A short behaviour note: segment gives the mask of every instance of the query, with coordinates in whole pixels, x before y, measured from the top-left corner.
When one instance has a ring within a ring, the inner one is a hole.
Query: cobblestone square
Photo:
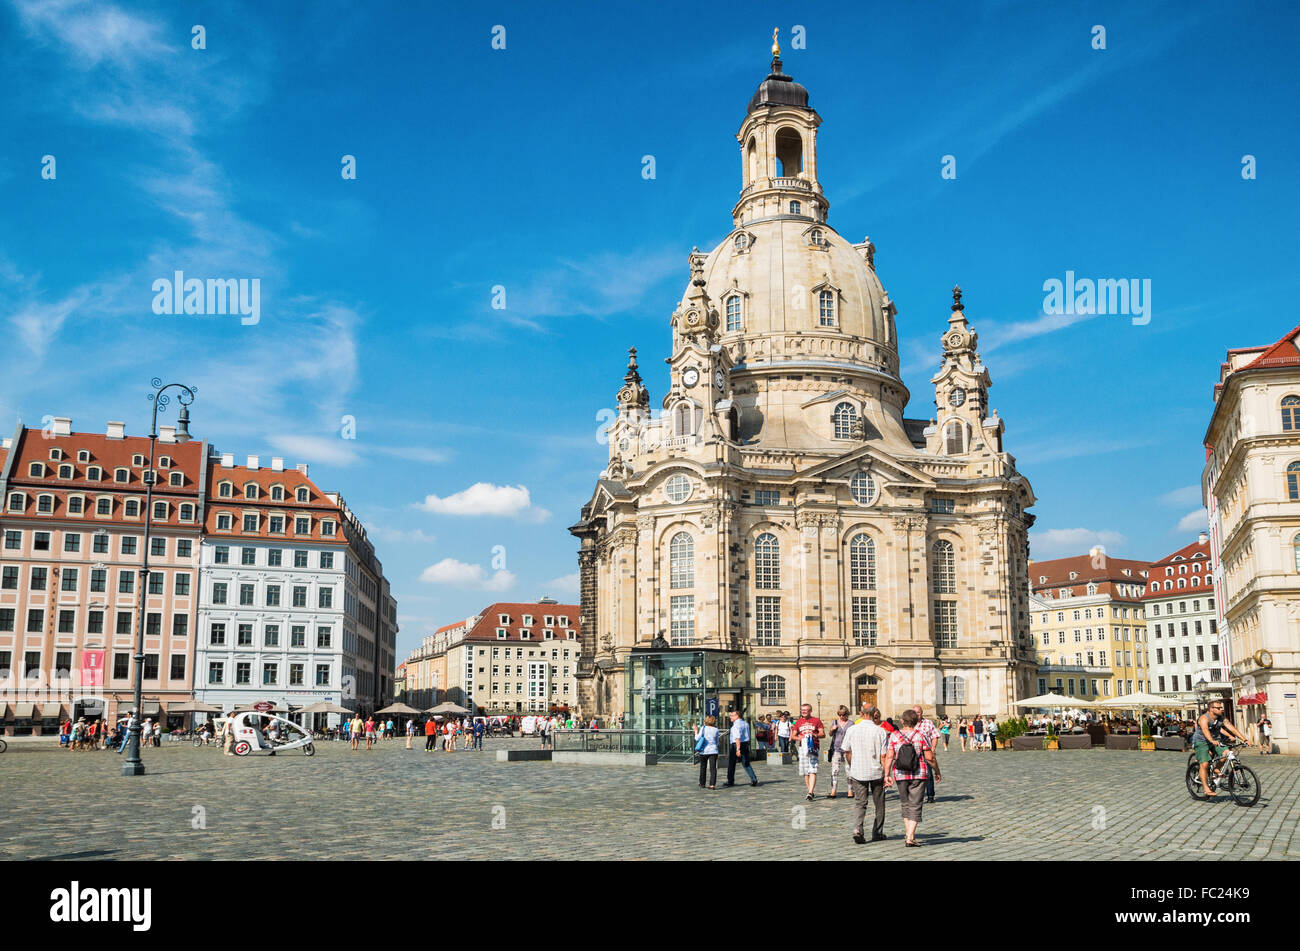
[[[0,857],[11,860],[290,859],[838,859],[1115,860],[1300,858],[1300,761],[1287,757],[1244,757],[1260,778],[1264,796],[1254,808],[1191,801],[1183,783],[1185,754],[1095,750],[943,754],[937,803],[926,807],[919,837],[927,849],[904,849],[897,797],[889,795],[885,842],[858,846],[851,841],[852,800],[828,800],[829,767],[823,763],[815,802],[806,803],[795,767],[756,763],[761,786],[700,790],[693,766],[597,767],[531,762],[497,763],[495,749],[537,747],[535,740],[489,740],[485,752],[427,753],[395,739],[354,753],[343,743],[321,743],[314,758],[296,752],[235,758],[180,742],[144,751],[148,775],[134,780],[119,777],[120,757],[110,752],[70,753],[44,742],[14,741],[0,758]]]

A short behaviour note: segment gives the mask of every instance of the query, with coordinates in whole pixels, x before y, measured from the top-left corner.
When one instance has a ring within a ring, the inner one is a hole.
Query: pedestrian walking
[[[408,720],[406,724],[406,743],[405,748],[408,750],[412,749],[412,739],[415,734],[415,726],[413,720]]]
[[[937,750],[938,740],[938,733],[933,723],[928,719],[924,717],[922,705],[918,704],[912,708],[918,718],[917,729],[925,739],[932,750]],[[928,775],[926,782],[926,802],[933,803],[935,793],[933,775]]]
[[[707,789],[716,789],[719,733],[716,716],[710,715],[705,718],[703,725],[695,730],[695,747],[700,759],[699,787],[705,789],[707,777]]]
[[[933,750],[917,728],[918,718],[915,710],[909,709],[903,712],[902,728],[891,735],[883,764],[885,787],[896,786],[899,794],[905,831],[905,846],[916,847],[922,844],[915,840],[916,829],[922,818],[922,806],[927,778],[932,768],[937,782],[941,779]]]
[[[981,716],[977,714],[971,724],[971,729],[973,740],[973,748],[977,751],[983,749],[984,739],[984,724]]]
[[[959,736],[960,750],[963,752],[967,751],[968,733],[968,721],[963,717],[959,722]]]
[[[436,751],[437,729],[436,721],[430,718],[425,721],[424,727],[424,731],[426,739],[425,751]]]
[[[741,716],[739,711],[733,710],[728,713],[730,717],[729,754],[726,787],[735,786],[735,770],[737,762],[741,763],[750,780],[750,787],[758,787],[757,777],[750,763],[750,732],[748,724]]]
[[[792,726],[788,712],[782,711],[776,726],[776,733],[780,749],[783,754],[788,753]]]
[[[850,795],[855,799],[853,837],[854,843],[865,844],[865,819],[868,800],[875,806],[871,842],[888,838],[884,833],[885,809],[883,760],[889,745],[889,735],[874,722],[870,703],[862,706],[862,717],[846,731],[841,747],[847,761]]]
[[[1271,721],[1263,711],[1261,711],[1261,717],[1258,724],[1261,738],[1261,749],[1262,753],[1267,754],[1271,753],[1271,738],[1272,726]]]
[[[817,776],[820,739],[826,736],[825,727],[819,718],[812,716],[812,705],[804,703],[800,708],[801,718],[795,722],[792,733],[797,743],[799,758],[799,774],[804,778],[808,801],[813,801]]]
[[[943,743],[943,747],[946,753],[949,747],[950,737],[952,726],[949,716],[943,716],[940,728],[940,733]]]
[[[222,728],[221,734],[223,738],[224,755],[234,755],[233,751],[234,737],[234,726],[233,728],[234,717],[232,713],[225,718]]]
[[[349,724],[350,745],[352,750],[357,750],[365,725],[357,712],[351,720]]]
[[[831,789],[828,798],[833,799],[837,798],[838,777],[844,757],[842,745],[846,732],[852,725],[849,719],[849,709],[842,704],[837,710],[837,719],[833,723],[830,737]],[[850,784],[847,796],[853,798],[854,792]]]

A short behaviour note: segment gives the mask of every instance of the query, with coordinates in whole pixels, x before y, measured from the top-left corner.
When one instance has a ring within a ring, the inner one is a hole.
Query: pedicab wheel
[[[1199,773],[1199,766],[1194,759],[1189,761],[1186,774],[1186,783],[1189,794],[1192,798],[1198,801],[1204,801],[1206,798],[1201,783]]]
[[[7,742],[0,738],[0,753],[6,752],[7,748]]]
[[[302,749],[305,755],[310,756],[314,756],[316,751],[313,743],[307,743]]]
[[[192,741],[192,745],[197,748],[204,745],[204,740],[202,736],[195,736]]]
[[[1252,806],[1260,799],[1261,789],[1258,781],[1253,771],[1248,767],[1238,764],[1233,770],[1228,787],[1230,795],[1239,806]]]
[[[251,750],[251,745],[246,741],[239,741],[234,745],[233,750],[234,754],[238,756],[246,756]]]

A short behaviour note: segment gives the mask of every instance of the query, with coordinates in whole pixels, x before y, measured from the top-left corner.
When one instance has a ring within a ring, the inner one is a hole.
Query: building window
[[[795,215],[801,214],[801,203],[796,200],[790,201],[790,214]]]
[[[877,645],[877,599],[873,597],[863,597],[855,596],[851,598],[852,626],[854,645],[860,647]]]
[[[957,644],[957,605],[955,601],[948,600],[934,601],[934,618],[936,646],[940,648],[955,648]]]
[[[786,701],[786,683],[785,678],[777,675],[768,675],[760,678],[761,704],[768,706],[783,705]]]
[[[780,556],[778,539],[771,533],[763,533],[757,539],[755,545],[755,586],[760,589],[776,589],[780,587]]]
[[[1287,491],[1289,500],[1296,501],[1300,501],[1300,461],[1290,463],[1287,467]]]
[[[945,452],[950,455],[961,454],[965,452],[965,427],[961,421],[954,420],[945,425],[944,434]]]
[[[1288,395],[1281,400],[1282,430],[1287,431],[1293,431],[1300,430],[1300,396]]]
[[[671,596],[671,645],[676,646],[688,646],[694,643],[695,622],[694,601],[693,595]]]
[[[932,593],[947,594],[955,593],[955,576],[954,551],[951,543],[941,539],[932,545]]]
[[[819,294],[819,326],[832,327],[836,325],[835,308],[835,296],[833,291],[823,289]],[[813,242],[820,243],[820,241]]]
[[[775,596],[760,596],[755,598],[755,646],[773,647],[780,646],[780,598]]]
[[[853,405],[848,402],[841,402],[836,405],[833,411],[834,438],[841,439],[847,439],[852,438],[854,426],[857,420],[857,414]]]
[[[294,568],[304,568],[308,567],[308,556],[309,554],[307,550],[294,550]]]
[[[296,491],[296,500],[300,503],[305,503],[309,501],[309,490],[305,487],[299,487]]]
[[[850,540],[850,576],[851,588],[855,590],[871,590],[876,588],[876,565],[874,541],[864,533],[859,533]]]
[[[1296,572],[1300,572],[1300,534],[1297,534],[1293,540],[1293,557]]]
[[[208,684],[219,685],[224,683],[224,662],[213,661],[209,663]]]
[[[945,676],[943,680],[942,688],[943,692],[943,704],[961,705],[966,703],[966,689],[965,678],[958,676]],[[1045,685],[1044,681],[1040,680],[1040,685]]]
[[[683,531],[674,535],[670,542],[670,587],[675,589],[680,588],[694,588],[694,565],[693,561],[694,547],[692,535]]]
[[[726,330],[730,332],[735,331],[740,331],[742,328],[742,297],[738,294],[733,294],[726,299]]]

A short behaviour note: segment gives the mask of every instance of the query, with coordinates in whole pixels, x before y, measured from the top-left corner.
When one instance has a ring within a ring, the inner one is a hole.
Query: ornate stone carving
[[[636,526],[639,532],[649,532],[653,530],[655,523],[655,516],[647,514],[643,515],[639,515],[636,520]]]
[[[708,529],[714,528],[721,516],[721,507],[717,502],[707,504],[700,512],[700,521],[703,528]]]

